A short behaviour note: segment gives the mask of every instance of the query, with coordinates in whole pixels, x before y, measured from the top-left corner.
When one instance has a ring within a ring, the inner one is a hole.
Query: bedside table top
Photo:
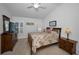
[[[64,38],[66,37],[61,37],[61,39],[74,43],[77,43],[77,41],[70,39]]]

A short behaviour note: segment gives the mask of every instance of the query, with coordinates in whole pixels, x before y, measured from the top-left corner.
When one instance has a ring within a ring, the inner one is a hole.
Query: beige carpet
[[[4,55],[30,55],[30,49],[27,39],[19,39],[14,48],[13,51],[9,51],[2,54]],[[70,55],[68,53],[58,47],[58,45],[52,45],[52,46],[42,49],[38,51],[37,51],[36,55]]]

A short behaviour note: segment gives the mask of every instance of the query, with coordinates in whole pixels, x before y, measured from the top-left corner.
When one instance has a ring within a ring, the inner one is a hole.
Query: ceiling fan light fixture
[[[34,8],[39,8],[40,4],[38,3],[34,3]]]

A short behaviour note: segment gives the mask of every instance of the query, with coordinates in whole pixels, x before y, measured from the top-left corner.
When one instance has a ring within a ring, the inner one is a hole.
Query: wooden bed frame
[[[32,40],[33,40],[30,34],[28,34],[28,41],[31,49],[30,53],[31,55],[34,54],[32,50]],[[61,28],[54,28],[51,30],[58,32],[59,34],[59,40],[61,37]],[[41,46],[41,47],[36,49],[36,51],[41,49],[52,45],[58,43],[58,42],[55,43],[43,46]]]

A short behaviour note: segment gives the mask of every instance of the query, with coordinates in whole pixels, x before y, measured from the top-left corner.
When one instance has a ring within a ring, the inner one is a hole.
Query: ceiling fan
[[[45,9],[46,9],[46,7],[42,7],[40,3],[32,3],[32,5],[27,7],[27,8],[31,9],[29,8],[33,8],[37,11],[40,9],[38,8]]]

